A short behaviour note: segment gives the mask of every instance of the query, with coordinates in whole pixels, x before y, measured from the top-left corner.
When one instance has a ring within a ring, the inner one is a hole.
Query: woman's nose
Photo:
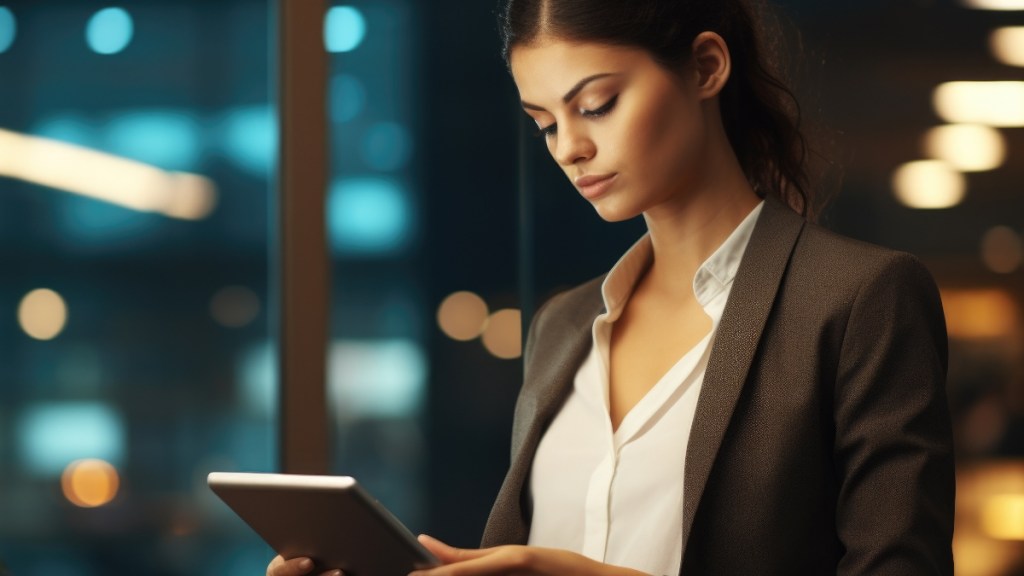
[[[593,141],[585,131],[575,127],[567,126],[563,122],[556,135],[556,143],[552,154],[557,163],[563,166],[570,166],[578,162],[591,159],[594,155],[596,148]]]

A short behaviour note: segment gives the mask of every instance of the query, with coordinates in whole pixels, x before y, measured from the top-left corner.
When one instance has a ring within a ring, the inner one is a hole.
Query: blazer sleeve
[[[861,286],[852,306],[842,343],[833,399],[835,424],[834,461],[838,477],[837,534],[845,550],[836,574],[843,575],[953,575],[951,543],[953,529],[955,478],[950,417],[946,397],[947,338],[941,302],[932,277],[918,260],[908,254],[894,253]]]

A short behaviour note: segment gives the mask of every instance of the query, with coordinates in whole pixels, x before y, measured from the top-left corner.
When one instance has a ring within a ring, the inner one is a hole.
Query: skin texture
[[[698,268],[759,202],[729,145],[722,123],[717,97],[729,76],[731,65],[727,44],[716,33],[704,32],[693,41],[692,56],[676,70],[667,70],[642,50],[628,47],[575,42],[545,36],[511,50],[510,65],[526,113],[538,124],[552,157],[573,183],[584,176],[610,176],[610,184],[597,193],[584,187],[581,191],[603,220],[618,221],[642,215],[650,232],[655,261],[642,278],[613,329],[609,389],[610,415],[614,428],[672,364],[706,335],[712,324],[695,299],[691,283]],[[438,568],[415,572],[416,576],[561,575],[639,576],[636,570],[603,564],[571,552],[527,546],[502,546],[478,550],[453,548],[426,535],[419,540],[444,563]],[[268,568],[267,576],[296,576],[307,573],[293,560],[285,563],[278,558]]]

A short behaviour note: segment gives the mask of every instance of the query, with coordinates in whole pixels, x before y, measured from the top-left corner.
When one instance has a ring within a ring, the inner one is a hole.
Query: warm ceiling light
[[[980,82],[954,81],[941,84],[933,92],[933,103],[937,114],[949,123],[971,123],[1002,127],[1024,127],[1024,82],[1016,81],[990,81]]]
[[[1001,165],[1005,159],[1006,153],[1005,139],[999,131],[988,126],[973,124],[952,124],[933,128],[926,133],[924,139],[925,153],[930,157],[944,161],[952,167],[961,171],[982,171],[994,169]]]
[[[922,160],[905,163],[897,169],[892,178],[892,183],[897,199],[907,207],[923,209],[935,209],[948,208],[959,204],[963,199],[966,189],[966,183],[963,175],[941,160]]]
[[[134,210],[159,213],[176,218],[195,220],[209,216],[216,202],[216,190],[212,181],[200,175],[165,171],[150,165],[83,147],[45,138],[0,129],[0,174],[109,202]]]
[[[1016,26],[1014,27],[1003,27],[992,31],[989,37],[989,44],[992,52],[996,59],[1005,64],[1013,66],[1024,66],[1024,26]]]
[[[963,5],[970,8],[989,10],[1011,11],[1018,10],[1024,10],[1024,0],[962,0]]]

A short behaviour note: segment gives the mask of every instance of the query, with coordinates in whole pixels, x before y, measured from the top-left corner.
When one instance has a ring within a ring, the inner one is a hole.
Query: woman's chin
[[[640,215],[637,211],[628,209],[622,206],[610,206],[598,201],[591,204],[600,218],[608,223],[620,222],[632,219]]]

